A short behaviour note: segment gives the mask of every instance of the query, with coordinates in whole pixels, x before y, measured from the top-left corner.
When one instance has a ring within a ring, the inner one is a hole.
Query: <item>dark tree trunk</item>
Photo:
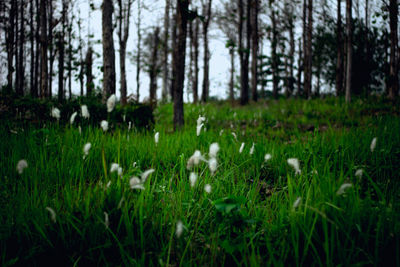
[[[203,72],[202,97],[202,102],[206,102],[209,96],[209,60],[210,56],[208,40],[208,29],[211,17],[211,8],[212,0],[209,0],[205,3],[203,3],[203,13],[204,17],[203,22],[203,39],[204,43],[203,64],[204,67]]]
[[[154,32],[153,41],[152,53],[151,60],[149,75],[150,81],[150,87],[149,85],[150,91],[150,102],[152,106],[156,106],[155,105],[157,101],[156,97],[157,85],[157,74],[158,68],[157,59],[158,55],[159,39],[159,27],[156,27]]]
[[[14,69],[13,62],[15,46],[15,19],[17,11],[17,5],[16,1],[12,1],[10,10],[9,15],[9,22],[6,35],[6,39],[7,61],[7,89],[10,93],[13,87],[13,75]]]
[[[49,7],[48,26],[48,32],[49,52],[49,67],[48,86],[48,95],[51,99],[52,95],[52,88],[53,70],[53,66],[55,57],[55,53],[53,47],[53,0],[49,0]]]
[[[183,95],[184,82],[185,68],[185,61],[186,39],[187,31],[188,9],[189,0],[177,0],[177,22],[178,36],[176,46],[174,47],[174,51],[175,63],[173,76],[174,78],[173,83],[174,81],[174,130],[184,125]]]
[[[34,91],[39,98],[40,94],[39,87],[41,78],[40,78],[39,74],[40,58],[40,16],[37,14],[40,14],[40,7],[39,0],[36,0],[36,30],[35,34],[36,42],[35,64],[35,71],[34,78],[35,76],[34,87]]]
[[[34,23],[33,0],[30,0],[30,41],[31,45],[30,50],[31,55],[30,56],[30,83],[30,93],[32,97],[37,97],[37,92],[35,89],[35,78],[36,80],[35,73],[35,54],[34,45],[35,47],[34,38],[35,29],[34,27]]]
[[[16,4],[16,13],[14,25],[15,25],[15,41],[14,45],[15,69],[15,90],[18,95],[19,93],[19,86],[20,76],[19,70],[20,66],[19,55],[19,10],[18,1],[15,0]]]
[[[177,16],[175,13],[173,16],[173,22],[171,32],[172,30],[172,49],[174,50],[176,48],[177,44]],[[173,69],[176,67],[176,61],[175,63],[176,58],[174,55],[174,51],[173,51],[172,60],[172,74],[170,86],[170,94],[172,101],[174,98],[174,84],[175,84],[174,80],[175,78],[174,73],[177,72]]]
[[[235,66],[235,60],[234,45],[231,45],[230,49],[229,50],[231,67],[230,70],[230,74],[229,91],[229,96],[232,106],[234,102],[234,84]]]
[[[278,97],[278,86],[279,82],[278,73],[278,65],[277,44],[278,43],[277,36],[277,30],[275,12],[273,9],[271,10],[272,14],[271,18],[272,22],[272,33],[271,54],[271,58],[272,62],[271,63],[272,75],[273,89],[272,94],[273,92],[273,96],[276,100]]]
[[[169,13],[170,7],[170,0],[166,0],[165,8],[164,23],[164,34],[163,43],[164,41],[163,48],[163,73],[162,94],[162,99],[163,101],[167,101],[168,95],[168,84],[169,78],[168,80],[169,72],[168,62],[169,52],[169,47],[168,43],[169,39],[169,25],[170,17]]]
[[[66,15],[67,7],[66,0],[63,0],[62,3],[61,24],[61,31],[59,35],[58,42],[59,57],[58,62],[58,100],[61,101],[63,100],[65,95],[64,88],[64,59],[65,55],[64,51],[65,29]]]
[[[352,37],[353,33],[352,26],[352,0],[346,0],[346,11],[347,33],[347,56],[346,77],[346,93],[345,97],[346,103],[350,103],[351,99],[352,81],[352,56],[353,52],[352,43]]]
[[[295,45],[294,26],[294,17],[293,19],[294,14],[293,10],[294,10],[292,5],[291,8],[291,13],[289,19],[289,42],[290,46],[289,55],[289,73],[288,84],[289,94],[292,95],[294,90],[294,84],[295,80],[294,75],[294,61]]]
[[[138,8],[138,16],[136,26],[137,24],[137,34],[138,42],[137,46],[136,69],[136,79],[137,89],[136,87],[137,102],[139,102],[140,96],[140,82],[141,62],[141,41],[142,37],[141,28],[141,0],[137,0]]]
[[[73,98],[72,97],[72,62],[73,58],[72,51],[72,27],[73,21],[72,23],[73,18],[72,14],[69,18],[68,16],[68,24],[67,28],[68,36],[68,60],[67,64],[68,74],[68,85],[69,99]]]
[[[303,68],[304,68],[304,62],[302,62],[302,53],[303,55],[302,49],[302,45],[301,38],[299,38],[299,44],[298,48],[299,52],[298,65],[297,82],[297,95],[301,96],[302,92],[301,80]]]
[[[244,13],[243,0],[238,0],[239,21],[238,25],[239,43],[239,47],[240,69],[240,83],[241,87],[240,94],[241,92],[240,99],[240,104],[245,106],[248,102],[248,92],[249,88],[248,79],[248,53],[244,47],[243,44],[243,31],[244,17]]]
[[[93,59],[93,51],[91,46],[89,46],[87,52],[85,60],[86,78],[86,91],[88,96],[92,94],[94,87],[92,71]]]
[[[307,98],[311,97],[312,91],[312,40],[313,18],[313,0],[308,0],[308,4],[307,9],[308,9],[307,16],[307,36],[306,40],[307,42],[306,46],[307,52],[305,56],[306,56],[306,61],[305,76],[304,87],[306,95]]]
[[[343,94],[343,68],[344,63],[343,46],[343,38],[341,9],[341,0],[337,0],[337,49],[336,80],[336,95],[339,96]]]
[[[194,103],[198,103],[198,94],[199,74],[199,48],[199,21],[198,17],[195,21],[194,34],[193,47],[194,45],[194,71],[193,90],[193,98]]]
[[[398,29],[398,8],[397,0],[390,0],[389,13],[390,11],[390,62],[389,85],[388,84],[389,92],[389,99],[393,100],[398,94],[398,74],[397,57],[398,37],[397,33]]]
[[[45,98],[47,97],[48,87],[48,83],[47,52],[48,47],[47,36],[47,18],[46,11],[47,1],[45,0],[41,0],[40,3],[40,25],[41,33],[40,37],[41,49],[41,71],[40,90],[41,98]]]
[[[252,77],[251,84],[252,82],[252,97],[253,101],[257,101],[258,99],[257,84],[258,86],[258,74],[257,70],[258,56],[259,36],[258,27],[258,18],[259,0],[252,0],[252,17],[251,15],[252,23],[252,56],[252,63],[251,67]]]
[[[115,84],[116,80],[115,75],[115,54],[113,36],[113,23],[112,19],[113,7],[113,0],[104,0],[102,6],[102,33],[103,55],[103,101],[104,103],[110,94],[115,94]]]
[[[18,71],[19,77],[17,89],[17,94],[19,95],[23,95],[24,93],[23,89],[24,89],[25,72],[24,63],[24,48],[25,36],[25,32],[24,19],[25,21],[24,14],[24,10],[25,6],[24,1],[21,1],[20,12],[20,28],[19,49],[19,66]]]

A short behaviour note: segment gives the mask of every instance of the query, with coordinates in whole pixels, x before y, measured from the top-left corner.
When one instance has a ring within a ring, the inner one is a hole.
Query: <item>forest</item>
[[[0,136],[0,219],[0,262],[2,266],[70,265],[181,266],[349,265],[400,266],[400,83],[399,0],[132,0],[5,0],[0,2]]]

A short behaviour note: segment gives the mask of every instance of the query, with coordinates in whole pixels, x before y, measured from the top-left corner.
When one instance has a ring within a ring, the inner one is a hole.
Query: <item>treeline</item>
[[[210,28],[218,29],[223,34],[230,57],[230,78],[228,84],[229,99],[234,102],[238,90],[240,104],[245,105],[262,97],[297,96],[308,98],[320,95],[324,84],[334,88],[337,96],[343,95],[348,103],[354,94],[367,94],[382,90],[391,100],[399,95],[399,78],[400,52],[398,36],[398,14],[399,4],[397,0],[378,1],[368,0],[302,0],[266,1],[256,0],[215,1],[209,0],[165,0],[164,18],[162,24],[143,31],[142,11],[146,3],[142,0],[103,0],[100,7],[89,0],[90,11],[101,7],[102,17],[102,85],[97,87],[104,100],[116,91],[116,70],[113,31],[117,31],[119,61],[121,105],[125,105],[130,99],[139,100],[140,73],[144,70],[149,76],[149,103],[157,103],[157,79],[162,78],[162,100],[174,102],[174,126],[183,125],[183,96],[185,80],[194,102],[206,102],[210,97]],[[53,97],[53,81],[57,79],[57,96],[60,101],[72,96],[72,83],[78,80],[81,96],[93,94],[96,90],[93,77],[93,36],[89,26],[85,38],[82,32],[83,21],[74,0],[7,0],[0,3],[0,12],[2,35],[1,39],[7,67],[7,80],[3,87],[3,91],[43,98]],[[128,95],[126,71],[127,43],[133,20],[137,30],[137,48],[134,58],[136,69],[136,94]],[[202,81],[200,81],[200,64],[202,68]],[[137,11],[137,17],[132,16],[133,10]],[[272,92],[266,89],[271,84]],[[240,70],[236,70],[237,59]]]

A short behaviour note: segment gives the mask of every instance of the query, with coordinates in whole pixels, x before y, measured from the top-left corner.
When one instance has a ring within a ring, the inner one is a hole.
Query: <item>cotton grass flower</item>
[[[201,132],[201,128],[205,125],[202,123],[201,124],[196,126],[196,135],[199,136]]]
[[[83,148],[84,157],[85,155],[86,157],[89,153],[89,151],[91,147],[91,143],[86,143]]]
[[[159,141],[159,132],[156,132],[154,136],[155,144],[157,145]]]
[[[272,157],[272,155],[268,153],[266,155],[265,153],[264,160],[265,162],[269,161]]]
[[[220,148],[218,144],[219,143],[212,143],[210,146],[209,151],[209,155],[210,157],[215,158],[217,157],[217,153],[219,152]]]
[[[70,120],[70,124],[72,125],[73,124],[78,113],[76,111],[71,115]]]
[[[116,163],[112,163],[110,169],[110,173],[117,172],[119,176],[121,176],[123,171],[122,167],[118,166],[120,165]]]
[[[240,147],[239,152],[240,153],[242,153],[244,148],[245,144],[243,141]]]
[[[114,109],[116,102],[116,98],[115,94],[113,94],[108,98],[107,103],[107,111],[108,113],[112,112],[113,108]]]
[[[142,180],[135,176],[131,178],[129,182],[131,190],[132,189],[146,190],[145,189],[145,188],[142,182]]]
[[[377,138],[378,137],[374,137],[371,142],[370,147],[371,152],[374,152],[375,148],[376,148]]]
[[[181,220],[179,220],[176,225],[176,231],[175,233],[177,238],[180,238],[183,232],[184,228],[183,224]]]
[[[362,178],[363,173],[363,169],[357,169],[355,173],[355,176],[360,179]]]
[[[199,115],[199,118],[197,120],[197,125],[199,125],[203,123],[204,121],[205,123],[206,118],[203,116]]]
[[[150,169],[148,170],[147,170],[141,174],[141,177],[142,183],[146,183],[145,182],[150,174],[156,171],[154,169]]]
[[[87,105],[82,105],[81,108],[81,114],[83,118],[88,119],[90,118],[90,114],[88,110]]]
[[[202,156],[200,151],[198,150],[196,150],[192,156],[189,159],[187,163],[187,169],[191,170],[190,169],[194,166],[197,166],[200,162],[201,161],[206,161],[204,157]]]
[[[299,161],[297,158],[289,158],[287,161],[289,165],[293,167],[295,169],[295,173],[296,175],[301,173]]]
[[[108,213],[106,212],[104,212],[104,224],[106,229],[108,229],[110,224],[109,217]]]
[[[209,194],[211,193],[212,189],[211,185],[210,184],[206,184],[204,187],[204,191]]]
[[[217,169],[217,159],[215,158],[210,158],[208,162],[209,168],[212,174],[214,174]]]
[[[28,164],[26,160],[24,159],[22,159],[18,161],[16,168],[17,172],[21,175],[23,173],[24,169],[26,169],[28,166]]]
[[[190,185],[192,188],[195,186],[198,178],[198,175],[196,173],[192,172],[191,172],[189,177]]]
[[[347,189],[352,187],[352,184],[348,183],[345,183],[341,185],[339,189],[336,193],[337,195],[341,195],[345,194]]]
[[[302,199],[300,198],[302,197],[298,197],[294,202],[293,205],[293,209],[296,209],[300,204]]]
[[[51,117],[52,117],[58,120],[60,119],[60,110],[58,108],[54,107],[51,109]]]
[[[102,129],[103,129],[103,130],[105,133],[108,129],[108,122],[106,120],[102,120],[100,124]]]
[[[249,153],[251,156],[254,152],[255,146],[255,144],[253,143]]]
[[[50,217],[53,223],[56,223],[56,215],[55,211],[51,208],[50,207],[46,207],[46,210],[50,213]]]
[[[232,132],[231,133],[236,141],[237,141],[237,137],[236,133]]]

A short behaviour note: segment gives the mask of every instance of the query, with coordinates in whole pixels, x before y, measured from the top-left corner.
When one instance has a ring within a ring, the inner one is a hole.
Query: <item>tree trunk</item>
[[[398,94],[398,84],[397,55],[398,37],[397,33],[398,29],[398,7],[397,0],[390,0],[389,13],[390,11],[390,66],[389,81],[388,79],[389,85],[388,84],[389,92],[389,99],[393,100]]]
[[[45,0],[41,0],[40,3],[40,25],[41,33],[40,37],[41,47],[41,71],[40,90],[41,98],[46,98],[47,96],[48,89],[47,84],[48,86],[48,81],[47,54],[48,45],[47,40],[47,20],[46,11],[47,1]]]
[[[302,45],[301,38],[299,38],[299,44],[298,48],[299,52],[298,65],[297,82],[297,95],[300,96],[301,96],[302,92],[301,83],[302,72],[304,68],[304,62],[302,62],[302,53],[303,55],[302,49]]]
[[[346,0],[346,11],[347,33],[347,56],[346,77],[346,93],[345,97],[346,103],[350,103],[351,101],[352,79],[352,56],[353,52],[352,43],[352,33],[353,35],[352,28],[352,0]]]
[[[278,86],[279,82],[278,75],[278,69],[277,42],[278,44],[277,35],[277,30],[275,13],[276,11],[272,9],[271,11],[272,13],[271,17],[272,23],[272,33],[271,54],[271,63],[272,75],[273,89],[272,94],[273,92],[273,96],[276,100],[278,97]]]
[[[209,61],[210,55],[208,43],[208,30],[209,24],[211,17],[211,8],[212,0],[208,0],[207,3],[203,3],[203,13],[204,17],[203,22],[203,39],[204,43],[203,64],[204,67],[203,72],[202,97],[202,102],[206,102],[209,96]]]
[[[53,70],[53,66],[55,57],[55,53],[53,47],[53,0],[49,0],[49,5],[48,28],[48,32],[49,52],[49,67],[48,86],[48,95],[51,99],[52,95],[52,88]]]
[[[64,98],[65,94],[64,89],[64,58],[65,56],[64,51],[65,29],[66,16],[67,6],[66,0],[63,0],[62,3],[61,25],[61,31],[59,35],[58,42],[59,57],[58,62],[58,100],[61,102]]]
[[[194,71],[193,90],[193,98],[194,103],[198,103],[198,93],[199,73],[199,63],[198,65],[199,57],[199,20],[197,17],[195,21],[194,34],[194,38],[193,42],[194,48]],[[197,9],[196,12],[197,14]]]
[[[251,15],[252,21],[252,63],[251,67],[252,77],[251,84],[252,82],[252,97],[253,101],[257,101],[258,99],[257,84],[258,86],[258,74],[257,70],[258,56],[259,35],[258,28],[258,18],[259,0],[252,0],[252,17]]]
[[[19,10],[18,1],[15,0],[16,6],[16,13],[14,25],[15,25],[15,41],[14,45],[15,69],[15,90],[17,94],[20,94],[19,89],[20,75],[19,70],[20,68],[19,53]]]
[[[25,21],[24,14],[24,1],[21,1],[20,12],[20,24],[19,53],[19,70],[18,68],[19,77],[18,88],[17,86],[18,91],[17,94],[22,96],[25,93],[23,92],[24,86],[25,75],[24,60],[24,48],[25,36],[25,32],[24,19]]]
[[[164,102],[167,101],[168,97],[168,82],[169,70],[168,66],[169,48],[168,42],[169,40],[169,20],[170,14],[169,16],[170,4],[170,0],[166,0],[165,8],[164,23],[164,34],[163,43],[164,41],[163,48],[163,72],[162,95],[162,99]]]
[[[289,18],[289,43],[290,47],[289,54],[289,71],[288,86],[289,94],[292,95],[294,90],[294,80],[295,82],[294,75],[294,55],[295,51],[294,22],[294,17],[293,19],[294,13],[294,9],[292,5],[291,8],[291,12]]]
[[[137,102],[139,102],[140,96],[140,82],[141,62],[141,41],[142,37],[141,30],[141,0],[137,0],[138,8],[138,16],[136,25],[137,27],[137,34],[138,42],[137,46],[136,69],[136,79],[137,89],[136,87]]]
[[[68,60],[67,64],[68,74],[68,86],[69,98],[71,101],[72,97],[72,62],[73,58],[72,53],[72,29],[73,21],[72,23],[73,17],[72,15],[66,18],[68,18],[68,24],[67,28],[68,36]]]
[[[239,21],[238,25],[239,41],[238,39],[239,45],[240,70],[241,74],[240,75],[240,83],[241,87],[240,94],[241,92],[240,99],[240,104],[245,106],[248,102],[248,86],[249,88],[248,81],[248,54],[243,46],[243,31],[244,15],[243,0],[238,0]],[[247,57],[247,62],[246,60]]]
[[[172,101],[174,98],[174,87],[175,82],[174,80],[175,78],[174,73],[177,71],[174,69],[176,66],[176,61],[175,63],[176,57],[174,56],[174,52],[173,50],[172,63],[172,74],[170,86],[170,94]],[[171,32],[172,30],[172,47],[174,50],[177,45],[177,14],[174,14],[173,17],[173,22]]]
[[[235,55],[234,51],[234,46],[232,45],[229,50],[231,67],[230,70],[230,75],[229,92],[229,96],[232,106],[234,103],[234,83],[235,65],[235,58],[234,60]]]
[[[309,98],[311,97],[312,89],[312,44],[313,14],[313,0],[308,0],[308,4],[307,9],[308,7],[307,21],[308,19],[307,28],[307,36],[306,40],[307,42],[306,47],[307,51],[306,56],[306,64],[307,68],[305,70],[305,80],[304,85],[305,89],[306,97]]]
[[[156,27],[154,32],[153,41],[152,53],[151,60],[149,75],[150,81],[150,87],[149,85],[150,91],[150,105],[155,106],[157,99],[156,93],[157,87],[157,68],[158,70],[157,61],[158,52],[159,40],[159,27]]]
[[[14,66],[13,66],[15,38],[15,18],[17,11],[16,1],[12,1],[8,20],[9,18],[9,25],[7,29],[6,38],[7,61],[7,89],[10,93],[11,92],[13,87],[13,78]]]
[[[88,96],[92,94],[94,87],[92,71],[93,59],[93,51],[91,46],[89,46],[87,52],[85,60],[86,78],[86,92]]]
[[[36,77],[34,76],[35,74],[35,55],[34,44],[35,46],[34,39],[34,31],[35,33],[34,24],[34,19],[33,4],[33,0],[30,0],[30,41],[31,45],[30,50],[31,55],[30,64],[30,93],[32,97],[37,97],[37,91],[35,91],[35,89],[34,85]]]
[[[39,98],[40,94],[39,87],[41,78],[39,76],[39,67],[41,63],[40,62],[40,28],[41,30],[40,21],[41,17],[37,14],[40,14],[40,7],[39,0],[36,0],[36,30],[35,34],[36,42],[35,64],[35,71],[34,78],[35,76],[34,87],[34,91]]]
[[[344,61],[343,56],[344,58],[343,51],[342,25],[341,8],[341,0],[337,0],[337,49],[336,80],[336,95],[338,96],[342,95],[343,91],[343,65]]]
[[[178,36],[176,45],[174,49],[175,64],[173,76],[174,88],[174,130],[184,125],[183,95],[184,82],[185,68],[185,57],[187,28],[188,12],[188,8],[189,0],[177,0],[177,22]]]
[[[113,38],[113,23],[112,19],[113,7],[113,0],[103,0],[102,9],[102,33],[103,55],[103,101],[104,103],[110,94],[115,94],[115,81],[116,83],[115,74],[115,54]]]

